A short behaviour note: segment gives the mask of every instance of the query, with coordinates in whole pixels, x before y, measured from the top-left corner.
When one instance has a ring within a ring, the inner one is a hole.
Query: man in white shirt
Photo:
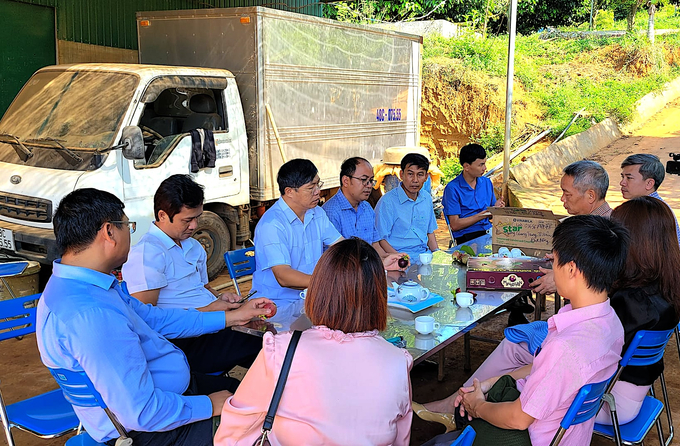
[[[193,308],[202,311],[227,311],[227,320],[231,312],[236,316],[242,312],[240,303],[235,303],[241,298],[233,293],[217,293],[208,283],[206,262],[207,255],[201,244],[191,237],[196,229],[198,219],[203,211],[204,190],[188,175],[173,175],[162,182],[154,197],[154,209],[156,221],[152,223],[149,230],[131,250],[127,261],[123,266],[122,273],[130,294],[142,302],[165,308]],[[261,347],[261,338],[233,331],[228,327],[218,332],[198,337],[172,340],[184,352],[193,371],[207,373],[227,371],[236,365],[249,366],[255,358]]]

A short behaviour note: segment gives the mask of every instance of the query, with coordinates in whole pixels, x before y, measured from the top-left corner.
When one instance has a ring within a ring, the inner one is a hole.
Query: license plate
[[[5,228],[0,228],[0,249],[5,249],[15,251],[15,245],[14,240],[13,231]]]

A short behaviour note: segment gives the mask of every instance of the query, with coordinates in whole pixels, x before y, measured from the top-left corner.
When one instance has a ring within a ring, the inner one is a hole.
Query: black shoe
[[[511,311],[517,311],[525,314],[529,314],[534,312],[534,307],[528,303],[526,296],[523,295],[516,298],[512,305],[509,307]]]
[[[511,327],[517,325],[523,324],[527,324],[529,323],[528,319],[524,316],[523,312],[513,309],[511,309],[508,319],[507,327]]]

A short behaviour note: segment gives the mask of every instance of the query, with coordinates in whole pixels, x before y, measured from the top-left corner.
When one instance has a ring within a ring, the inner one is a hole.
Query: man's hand
[[[462,398],[462,407],[464,407],[468,414],[468,418],[471,420],[473,418],[479,418],[479,414],[477,412],[478,407],[486,402],[485,394],[482,390],[482,386],[480,382],[475,378],[473,381],[473,390],[469,392],[463,393]]]
[[[197,308],[198,311],[206,312],[223,311],[229,311],[234,310],[240,308],[241,304],[228,302],[220,299],[218,299],[203,307]]]
[[[224,405],[226,401],[226,399],[233,395],[232,393],[226,390],[216,392],[208,395],[211,401],[212,405],[212,416],[220,416]]]
[[[243,304],[237,309],[225,312],[226,322],[226,326],[243,325],[260,316],[266,316],[268,319],[276,314],[276,305],[271,300],[262,297],[262,298],[251,299]]]
[[[551,269],[546,269],[539,266],[539,269],[544,275],[538,279],[529,284],[533,289],[536,293],[545,294],[551,294],[557,291],[554,278],[554,271]]]
[[[505,202],[501,199],[503,198],[500,198],[496,200],[496,202],[493,207],[505,207]]]
[[[454,401],[454,407],[460,407],[460,415],[465,417],[465,409],[463,404],[464,396],[467,394],[473,393],[475,390],[474,383],[479,383],[479,388],[485,396],[498,378],[491,378],[480,383],[477,379],[473,379],[473,386],[469,387],[462,387],[458,390],[457,395]],[[468,413],[468,419],[472,421],[472,416]]]
[[[226,302],[233,303],[238,303],[241,299],[242,297],[237,294],[230,292],[226,291],[216,296],[218,299]]]
[[[403,253],[393,253],[388,255],[382,259],[385,270],[390,271],[403,271],[407,269],[410,265],[410,259],[408,262],[407,266],[403,268],[399,267],[398,263],[399,259],[403,258],[407,254]]]

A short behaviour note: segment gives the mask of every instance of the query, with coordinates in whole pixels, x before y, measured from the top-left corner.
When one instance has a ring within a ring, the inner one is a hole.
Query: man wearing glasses
[[[387,242],[383,240],[384,250],[375,224],[375,213],[367,200],[375,183],[372,165],[366,159],[359,157],[354,157],[346,160],[341,164],[340,179],[341,186],[337,193],[323,205],[323,209],[332,223],[344,238],[358,237],[364,240],[375,248],[382,257],[387,253],[397,253]]]
[[[300,290],[307,289],[312,272],[325,247],[339,241],[342,237],[319,205],[320,190],[323,185],[316,167],[311,161],[303,159],[294,159],[282,165],[278,172],[277,179],[281,196],[264,214],[255,228],[254,242],[257,269],[253,275],[252,289],[260,296],[265,296],[275,301],[295,301],[300,299]]]

